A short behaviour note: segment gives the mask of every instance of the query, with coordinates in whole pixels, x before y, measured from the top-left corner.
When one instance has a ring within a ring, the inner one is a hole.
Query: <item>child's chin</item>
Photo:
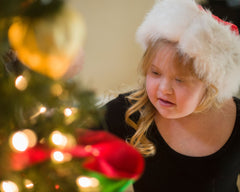
[[[188,114],[174,113],[175,112],[170,113],[166,113],[162,112],[160,114],[163,118],[168,119],[178,119],[183,118],[187,116],[188,116]]]

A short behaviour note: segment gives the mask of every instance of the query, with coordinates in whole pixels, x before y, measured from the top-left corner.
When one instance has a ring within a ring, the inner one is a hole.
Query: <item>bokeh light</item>
[[[99,187],[99,183],[98,179],[97,179],[93,177],[91,177],[81,176],[77,178],[76,181],[77,185],[81,188],[88,188],[92,187],[90,188],[95,188]]]
[[[26,78],[22,75],[21,75],[17,77],[15,81],[15,86],[18,90],[23,91],[27,88],[28,84],[28,82]]]
[[[21,152],[26,150],[29,146],[29,141],[27,136],[24,132],[20,131],[16,132],[11,136],[13,137],[10,137],[10,146],[11,146],[13,150],[19,151]]]
[[[64,115],[67,117],[71,116],[73,112],[72,109],[68,108],[65,108],[64,111]]]
[[[65,147],[66,146],[68,141],[67,137],[60,132],[58,131],[54,131],[53,133],[52,131],[51,137],[50,135],[51,140],[53,143],[53,144],[61,147]]]
[[[3,192],[19,192],[18,186],[13,182],[11,181],[4,181],[2,182],[1,183],[1,189],[0,187],[1,190],[0,191]]]
[[[60,152],[62,151],[53,151],[51,155],[51,158],[54,163],[63,163],[71,160],[72,158],[71,154]]]
[[[25,187],[28,189],[32,189],[34,186],[33,182],[31,180],[27,179],[25,179],[24,182]]]

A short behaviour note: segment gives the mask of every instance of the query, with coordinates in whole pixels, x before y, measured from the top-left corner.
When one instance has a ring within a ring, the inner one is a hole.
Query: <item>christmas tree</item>
[[[96,106],[97,100],[93,91],[88,89],[72,78],[81,69],[83,49],[83,43],[86,33],[83,18],[63,0],[1,0],[0,13],[0,92],[1,96],[0,105],[0,192],[33,192],[72,191],[113,192],[123,191],[140,176],[143,169],[143,159],[137,151],[123,141],[105,131],[93,131],[89,129],[98,126],[104,114],[104,109]]]

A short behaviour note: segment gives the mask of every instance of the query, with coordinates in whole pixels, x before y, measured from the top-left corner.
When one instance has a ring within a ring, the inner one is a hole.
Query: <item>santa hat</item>
[[[200,78],[204,78],[208,83],[214,85],[219,91],[217,96],[218,102],[230,98],[237,93],[240,83],[240,38],[237,26],[233,24],[224,21],[213,15],[209,10],[205,10],[192,0],[158,0],[150,12],[146,15],[145,19],[138,29],[136,36],[137,36],[137,40],[145,51],[150,42],[154,42],[159,39],[164,39],[178,43],[178,48],[181,53],[185,54],[194,59],[194,65],[195,71]]]

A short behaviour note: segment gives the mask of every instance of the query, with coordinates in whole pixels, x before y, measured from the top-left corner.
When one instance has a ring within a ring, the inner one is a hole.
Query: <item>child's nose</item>
[[[172,94],[173,93],[173,89],[172,86],[171,81],[167,79],[163,79],[159,84],[159,88],[162,93],[165,94]]]

